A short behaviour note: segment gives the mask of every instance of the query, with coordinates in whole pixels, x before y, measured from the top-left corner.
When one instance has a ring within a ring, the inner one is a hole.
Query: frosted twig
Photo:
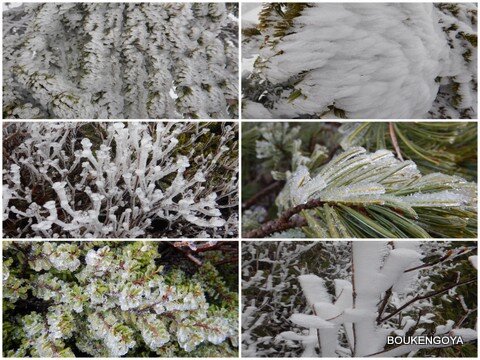
[[[249,231],[245,235],[246,238],[263,238],[267,236],[276,232],[283,231],[293,228],[304,226],[306,224],[306,220],[302,218],[298,219],[290,220],[292,216],[299,213],[304,210],[311,209],[321,206],[327,202],[318,199],[314,199],[302,204],[298,205],[289,209],[282,213],[278,219],[270,221],[261,226],[260,228]]]
[[[438,295],[442,294],[456,287],[476,282],[478,280],[475,278],[462,282],[457,282],[454,284],[440,290],[431,292],[421,296],[417,296],[398,308],[392,313],[381,319],[380,322],[383,322],[391,318],[416,301],[425,299]]]

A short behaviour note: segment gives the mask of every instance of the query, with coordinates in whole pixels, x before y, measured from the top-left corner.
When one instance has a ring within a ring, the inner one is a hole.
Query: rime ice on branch
[[[179,269],[181,264],[172,267],[169,260],[160,258],[159,242],[86,242],[70,243],[21,241],[4,243],[4,256],[9,257],[3,264],[4,328],[17,329],[5,333],[3,347],[5,357],[72,357],[76,356],[108,357],[133,356],[166,357],[197,356],[204,357],[224,357],[236,354],[238,321],[237,294],[226,285],[217,268],[205,259],[206,270],[200,268],[193,274],[188,275]]]
[[[127,125],[120,123],[97,123],[93,124],[47,123],[9,124],[4,129],[5,147],[13,146],[4,155],[4,164],[9,164],[4,172],[4,199],[3,217],[6,237],[30,237],[127,238],[157,236],[214,237],[233,237],[237,231],[237,158],[236,126],[227,124],[149,123],[132,122]],[[23,140],[13,145],[9,140],[18,136]]]
[[[251,72],[243,74],[242,91],[244,95],[242,114],[243,118],[289,119],[322,118],[393,119],[434,118],[477,118],[477,7],[475,3],[442,4],[438,3],[363,3],[313,3],[263,3],[256,26],[249,23],[243,33],[242,43],[253,65]]]
[[[441,245],[425,243],[421,244],[413,242],[353,241],[352,246],[351,282],[344,279],[324,279],[312,274],[300,275],[298,279],[308,304],[307,313],[293,313],[289,319],[297,327],[309,329],[298,333],[290,331],[282,333],[279,337],[291,345],[298,341],[303,347],[305,356],[316,356],[316,346],[321,357],[353,356],[358,357],[379,356],[383,357],[409,355],[413,356],[418,350],[452,346],[452,344],[416,344],[395,346],[387,345],[387,334],[402,337],[414,335],[424,335],[444,337],[452,336],[460,336],[465,344],[477,339],[477,330],[462,327],[465,318],[476,311],[467,307],[461,295],[457,294],[457,288],[477,283],[476,277],[464,280],[458,274],[453,284],[439,288],[433,277],[439,273],[424,271],[435,267],[440,271],[444,261],[453,260],[461,254],[468,253],[468,249],[460,247],[442,254],[440,260],[430,263],[421,262],[431,252],[442,253]],[[432,327],[433,323],[438,324],[438,316],[443,310],[431,299],[444,294],[454,301],[461,301],[465,315],[455,314],[459,319],[447,319],[445,324]],[[326,281],[335,288],[335,296],[330,296]],[[446,268],[455,269],[458,264],[446,264]]]
[[[237,5],[232,3],[70,3],[48,3],[26,4],[3,12],[3,68],[4,72],[3,93],[3,112],[5,118],[72,118],[149,119],[214,118],[225,119],[238,117],[238,42]]]

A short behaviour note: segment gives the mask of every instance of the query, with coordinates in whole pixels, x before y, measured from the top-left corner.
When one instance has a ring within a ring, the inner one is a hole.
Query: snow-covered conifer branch
[[[242,91],[244,95],[242,114],[245,118],[283,119],[328,118],[386,119],[439,118],[446,119],[477,118],[477,4],[473,3],[375,3],[313,3],[265,3],[247,11],[243,24],[243,74]]]

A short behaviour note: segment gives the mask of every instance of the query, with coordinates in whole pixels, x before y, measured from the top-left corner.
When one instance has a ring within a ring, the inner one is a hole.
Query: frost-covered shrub
[[[242,129],[242,155],[242,173],[243,189],[249,190],[242,192],[244,213],[242,228],[245,237],[256,238],[270,237],[359,238],[423,238],[427,237],[460,238],[473,238],[477,236],[477,183],[463,179],[464,174],[472,180],[476,179],[477,145],[476,124],[456,123],[410,123],[406,126],[394,123],[364,123],[342,125],[338,123],[266,123],[245,125]]]
[[[293,312],[305,312],[306,304],[297,281],[297,276],[321,269],[323,272],[338,276],[347,276],[349,270],[347,266],[343,269],[339,269],[342,258],[347,262],[350,251],[350,245],[344,242],[328,243],[296,241],[273,241],[253,242],[243,241],[242,246],[242,357],[298,357],[303,351],[302,344],[288,343],[277,341],[276,336],[281,333],[292,329],[292,324],[288,320]]]
[[[359,357],[374,356],[389,357],[405,355],[414,356],[476,356],[477,294],[476,290],[477,270],[476,244],[472,242],[456,242],[355,241],[347,242],[300,242],[307,250],[296,258],[302,261],[291,262],[292,257],[287,255],[284,262],[275,252],[275,248],[292,247],[291,242],[248,243],[248,252],[242,253],[246,260],[242,267],[244,283],[248,280],[261,284],[272,284],[269,270],[270,266],[278,268],[274,279],[283,277],[286,281],[274,282],[273,290],[282,292],[277,301],[272,297],[273,306],[245,307],[250,302],[256,305],[257,295],[254,291],[242,291],[244,305],[242,317],[252,320],[244,323],[249,336],[242,338],[242,347],[248,351],[250,356],[293,357],[303,356],[310,357]],[[414,335],[461,336],[464,346],[428,345],[387,345],[386,338],[387,334],[406,338]],[[278,308],[282,309],[281,318],[274,312]],[[262,320],[271,318],[278,320],[270,322]],[[299,286],[304,294],[299,295]],[[300,274],[295,281],[295,274]],[[290,325],[288,330],[281,330]]]
[[[237,235],[237,182],[238,162],[236,125],[225,123],[186,123],[182,122],[152,123],[131,122],[127,123],[43,123],[12,123],[4,125],[3,207],[4,235],[11,238],[30,237],[120,238],[151,237],[232,237]]]
[[[219,268],[212,264],[226,257],[220,252],[197,254],[203,261],[202,265],[192,263],[186,258],[167,251],[176,248],[166,242],[23,242],[4,242],[3,255],[3,355],[10,357],[69,357],[78,356],[111,357],[127,356],[132,357],[235,356],[238,332],[238,313],[236,263]],[[227,274],[233,271],[234,276],[226,282]]]
[[[238,116],[238,30],[237,17],[238,5],[231,3],[59,3],[45,2],[26,4],[3,12],[3,113],[6,118],[76,118],[87,119],[98,118],[127,119],[234,118]]]
[[[243,118],[348,118],[371,119],[420,118],[477,118],[477,5],[473,3],[374,3],[264,3],[257,11],[257,22],[252,21],[254,10],[250,9],[242,28],[244,50],[242,92],[244,96],[242,114]]]
[[[476,269],[467,262],[470,258],[476,267],[476,255],[466,259],[464,255],[475,249],[472,242],[469,248],[451,244],[449,251],[442,251],[442,243],[426,243],[425,248],[420,244],[415,242],[353,241],[352,245],[351,266],[351,280],[332,277],[325,279],[313,274],[301,275],[298,279],[310,309],[307,314],[295,313],[290,317],[290,321],[298,326],[309,329],[300,333],[289,331],[280,335],[285,341],[302,343],[305,349],[304,356],[315,356],[317,353],[323,357],[352,356],[357,357],[393,357],[405,355],[414,356],[419,350],[451,347],[455,344],[463,345],[472,342],[474,348],[477,337],[476,320],[477,293],[473,289],[477,281]],[[443,307],[435,304],[434,299],[441,296],[446,297],[449,301],[462,304],[461,311],[454,314],[455,318],[450,318]],[[431,279],[442,272],[442,263],[453,260],[454,265],[449,264],[443,267],[454,273],[453,281],[442,284]],[[432,344],[424,343],[411,343],[408,339],[419,335],[450,339],[450,341]],[[407,339],[405,345],[387,344],[387,335]],[[464,297],[458,290],[469,285],[473,293],[466,302]],[[462,260],[472,268],[464,272],[458,272]],[[430,263],[421,261],[433,252],[435,260]],[[334,296],[329,290],[327,282],[334,287]],[[451,338],[460,338],[461,342],[457,342]]]

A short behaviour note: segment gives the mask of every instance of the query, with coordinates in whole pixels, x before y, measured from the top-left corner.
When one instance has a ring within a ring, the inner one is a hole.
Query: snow
[[[303,335],[300,335],[291,331],[281,332],[280,336],[286,340],[306,341],[315,342],[317,341],[316,336],[310,336],[312,335],[307,336]]]
[[[253,56],[248,58],[243,58],[242,61],[242,76],[245,76],[253,71],[254,67],[254,64],[258,56],[254,56],[256,55]],[[258,111],[262,111],[260,106],[260,108],[258,108]]]
[[[455,329],[450,332],[453,336],[460,336],[464,342],[471,341],[477,339],[478,336],[477,331],[476,331],[472,329],[467,329],[461,328],[463,329]]]
[[[241,9],[242,17],[242,28],[244,28],[254,26],[258,23],[258,16],[262,8],[262,3],[242,3]]]
[[[431,3],[316,3],[303,9],[301,15],[293,19],[292,26],[284,36],[267,40],[259,47],[259,57],[262,63],[253,73],[272,84],[273,108],[268,111],[248,105],[249,109],[243,113],[245,118],[300,118],[306,114],[316,117],[320,114],[328,114],[332,106],[344,111],[348,118],[391,119],[427,118],[440,90],[439,78],[443,76],[455,78],[461,100],[458,107],[462,109],[476,108],[475,95],[470,86],[471,72],[461,55],[462,45],[451,50],[441,23],[446,16]],[[252,3],[244,12],[243,25],[253,26],[259,11]],[[251,68],[251,50],[244,61],[246,72]],[[466,33],[475,33],[477,29],[465,28]],[[302,94],[293,99],[289,96],[296,93]],[[280,95],[279,88],[285,89]]]
[[[302,275],[298,277],[301,286],[308,303],[312,305],[318,302],[331,302],[331,297],[327,290],[325,286],[325,281],[321,278],[313,274],[307,275]]]
[[[315,309],[315,314],[325,320],[334,320],[332,319],[337,318],[342,314],[342,310],[335,305],[330,303],[324,302],[318,302],[313,305],[314,311]]]
[[[389,255],[380,273],[385,276],[385,281],[386,281],[383,285],[383,292],[393,286],[396,292],[402,291],[403,289],[397,287],[397,285],[405,273],[403,272],[414,265],[418,264],[418,260],[423,256],[414,250],[408,249],[394,249],[389,252]]]
[[[470,262],[475,268],[476,269],[478,269],[478,257],[476,256],[471,256],[468,258]]]
[[[298,314],[294,314],[290,317],[290,321],[299,326],[300,326],[308,328],[325,329],[332,328],[335,326],[333,324],[320,318],[320,317],[314,315]]]
[[[354,291],[356,295],[354,302],[354,309],[361,309],[375,315],[377,310],[377,306],[386,281],[386,275],[380,273],[384,258],[388,253],[387,241],[354,241],[352,245],[353,259],[353,277]],[[380,351],[382,350],[385,342],[380,329],[377,329],[373,321],[365,315],[363,319],[356,322],[355,327],[356,342],[355,343],[355,356],[363,356]]]
[[[250,101],[246,101],[243,103],[242,112],[242,117],[247,119],[254,118],[265,119],[269,119],[273,118],[272,114],[261,104]]]

